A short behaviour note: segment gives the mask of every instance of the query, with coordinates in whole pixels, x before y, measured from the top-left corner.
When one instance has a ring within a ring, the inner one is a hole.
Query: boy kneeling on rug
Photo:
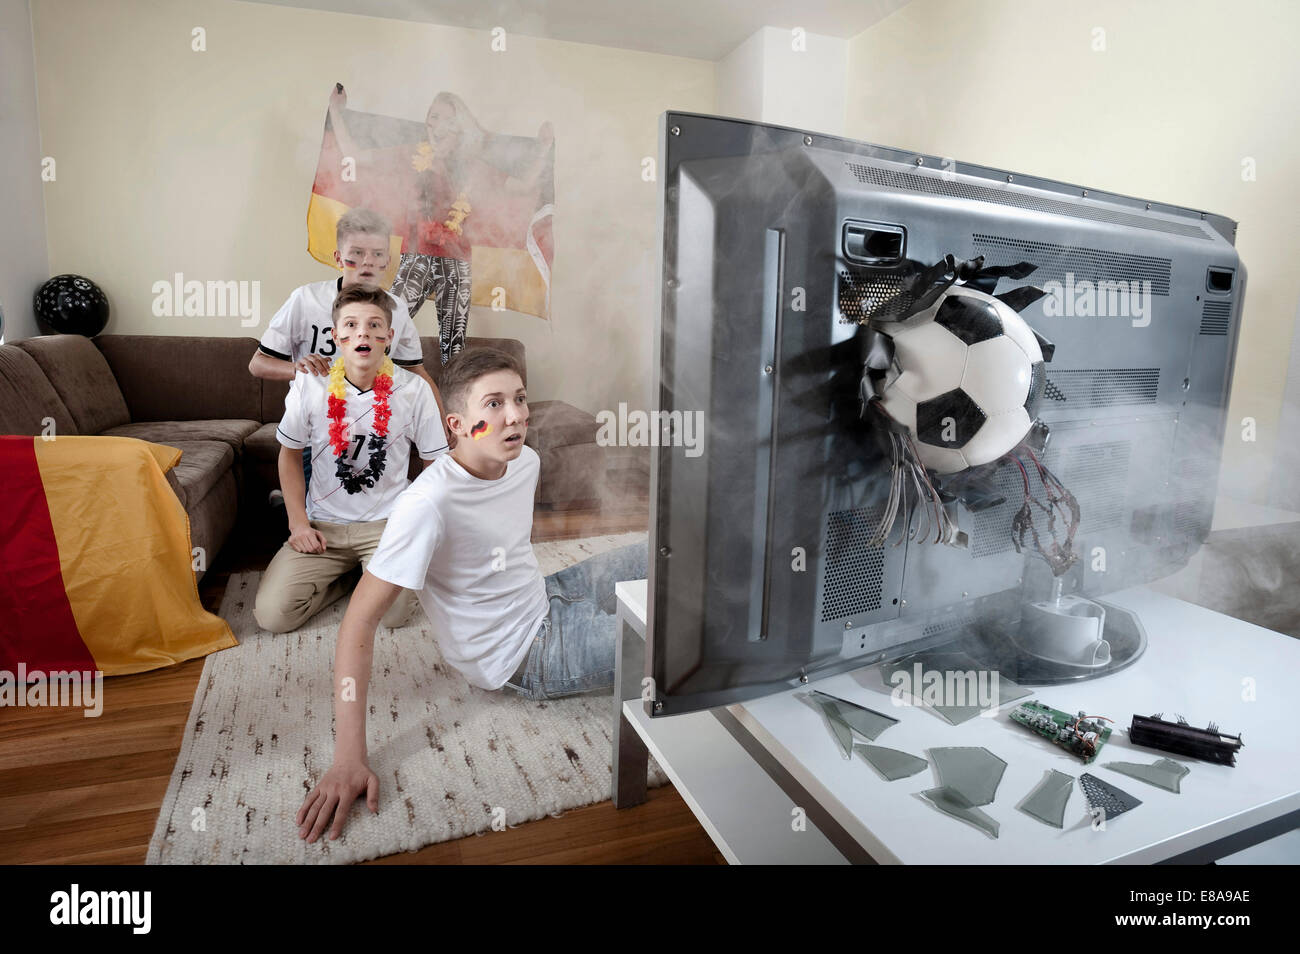
[[[636,544],[593,557],[543,579],[531,546],[534,494],[541,464],[537,453],[524,444],[529,418],[522,368],[512,356],[491,348],[464,350],[450,361],[440,378],[447,425],[457,437],[455,448],[428,467],[397,500],[380,543],[352,597],[338,633],[334,676],[336,748],[333,765],[307,797],[296,816],[300,836],[313,842],[332,821],[331,839],[339,837],[353,801],[364,792],[370,811],[378,810],[378,778],[368,767],[366,740],[367,692],[376,626],[403,592],[417,590],[444,659],[473,685],[485,690],[508,689],[535,701],[614,686],[615,667],[614,583],[647,577],[647,545]]]
[[[272,632],[289,632],[347,592],[344,576],[359,563],[364,567],[372,560],[393,506],[407,486],[410,451],[413,444],[427,467],[448,445],[432,391],[426,381],[392,363],[385,350],[392,340],[392,298],[376,286],[349,285],[334,300],[331,331],[340,352],[326,377],[300,371],[291,385],[277,434],[281,447],[278,466],[291,535],[262,575],[253,613],[260,627]],[[414,594],[391,600],[382,621],[389,627],[401,626],[417,607]],[[302,448],[310,446],[317,461],[330,460],[335,465],[312,467],[310,492],[306,492]]]

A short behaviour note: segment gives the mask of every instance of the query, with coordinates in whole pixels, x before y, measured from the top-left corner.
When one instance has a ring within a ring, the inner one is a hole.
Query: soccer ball
[[[994,461],[1017,446],[1025,438],[1033,422],[1045,383],[1044,356],[1036,335],[1009,305],[986,293],[960,285],[952,285],[924,312],[891,326],[880,327],[894,342],[894,357],[880,402],[894,419],[908,428],[916,444],[921,463],[938,474],[951,474]]]

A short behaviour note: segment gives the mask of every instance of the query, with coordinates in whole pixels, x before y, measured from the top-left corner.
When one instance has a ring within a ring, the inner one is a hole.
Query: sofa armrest
[[[47,423],[52,423],[54,435],[74,435],[79,433],[72,415],[39,365],[31,355],[14,345],[2,345],[0,349],[0,433],[8,435],[37,436],[47,429]]]

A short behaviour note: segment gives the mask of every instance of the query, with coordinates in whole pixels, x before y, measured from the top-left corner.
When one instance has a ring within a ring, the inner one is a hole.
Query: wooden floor
[[[80,708],[0,708],[0,864],[142,864],[171,774],[203,664],[201,658],[161,670],[104,680],[102,716],[87,719]],[[607,801],[521,825],[516,829],[468,837],[369,862],[373,864],[722,864],[726,862],[671,784],[651,791],[646,804],[618,811]],[[647,509],[644,486],[622,484],[623,496],[608,499],[600,511],[535,514],[533,535],[535,542],[646,529]],[[245,520],[199,585],[204,607],[216,612],[231,573],[263,569],[283,538],[273,520]]]

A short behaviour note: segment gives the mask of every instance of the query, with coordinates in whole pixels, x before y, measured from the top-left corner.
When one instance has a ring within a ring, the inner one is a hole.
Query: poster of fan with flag
[[[316,260],[333,265],[337,222],[350,208],[369,208],[383,215],[391,225],[389,269],[385,276],[394,294],[406,299],[413,317],[427,298],[434,298],[446,353],[449,326],[455,325],[453,355],[463,342],[470,303],[500,308],[549,319],[553,255],[554,139],[550,122],[543,123],[536,137],[506,135],[485,131],[458,95],[438,92],[422,123],[351,109],[342,86],[336,84],[331,94],[308,213],[308,251]]]

